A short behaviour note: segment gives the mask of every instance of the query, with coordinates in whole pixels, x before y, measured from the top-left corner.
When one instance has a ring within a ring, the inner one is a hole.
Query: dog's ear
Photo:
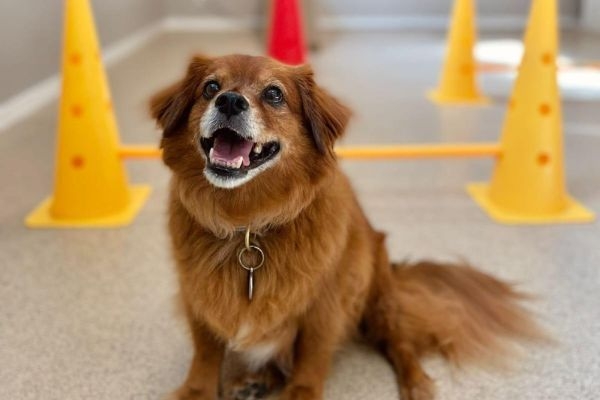
[[[196,92],[205,75],[207,67],[212,60],[203,56],[195,56],[189,64],[186,75],[183,79],[173,84],[162,90],[153,96],[150,101],[150,108],[151,116],[156,120],[158,125],[163,129],[163,137],[167,137],[172,136],[179,132],[186,122],[192,107],[196,99]]]
[[[351,115],[350,109],[344,105],[326,91],[318,86],[314,80],[312,69],[306,66],[298,67],[298,88],[300,93],[303,117],[305,126],[310,133],[317,148],[323,155],[333,151],[333,147],[335,142],[344,132]]]

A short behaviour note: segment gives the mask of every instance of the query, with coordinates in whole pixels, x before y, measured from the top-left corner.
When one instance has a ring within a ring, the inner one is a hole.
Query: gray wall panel
[[[583,24],[585,28],[595,32],[600,32],[600,0],[583,0],[582,9],[582,16]]]
[[[63,0],[0,0],[0,103],[30,86],[58,72],[62,30]],[[266,9],[267,0],[92,0],[102,44],[107,46],[141,28],[149,25],[166,15],[175,16],[259,17]],[[332,16],[411,15],[447,15],[453,0],[314,0],[322,11],[322,15]],[[478,0],[479,12],[483,15],[526,15],[530,2],[526,0]],[[562,15],[577,16],[580,0],[560,0]],[[583,0],[595,5],[587,8],[597,14],[597,0]],[[597,17],[587,20],[588,26],[597,24]]]
[[[0,0],[0,103],[30,86],[58,72],[62,38],[63,0]],[[110,44],[161,18],[164,14],[164,0],[93,0],[92,3],[102,44]]]
[[[384,15],[446,15],[451,8],[452,0],[314,0],[325,13],[332,16],[343,15],[353,16]],[[260,5],[268,2],[268,0],[166,0],[167,10],[168,15],[187,16],[202,14],[207,14],[219,16],[233,15],[240,16],[245,16],[260,9]],[[524,15],[528,12],[530,1],[526,0],[478,0],[477,4],[480,13],[484,15]],[[560,5],[563,15],[576,16],[580,0],[561,0]]]

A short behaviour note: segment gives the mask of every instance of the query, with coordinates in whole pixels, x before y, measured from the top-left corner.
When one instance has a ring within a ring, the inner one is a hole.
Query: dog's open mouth
[[[201,138],[201,145],[205,153],[208,160],[208,167],[214,172],[220,175],[227,176],[239,176],[244,175],[249,171],[262,165],[276,156],[280,150],[280,146],[278,142],[257,143],[239,134],[233,130],[228,128],[220,128],[214,132],[210,138]]]

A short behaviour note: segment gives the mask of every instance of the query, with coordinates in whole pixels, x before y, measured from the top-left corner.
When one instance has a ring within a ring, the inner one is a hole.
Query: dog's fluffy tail
[[[438,351],[446,358],[456,364],[466,361],[501,361],[505,355],[511,355],[516,341],[535,341],[546,338],[543,331],[534,320],[528,310],[523,306],[523,301],[532,298],[517,291],[513,286],[478,271],[466,265],[437,264],[432,262],[421,262],[413,265],[403,264],[393,265],[393,278],[399,309],[400,323],[410,335],[421,352]]]
[[[460,366],[467,362],[475,362],[481,365],[506,366],[521,344],[540,342],[553,343],[523,304],[532,297],[517,291],[515,287],[465,265],[425,261],[413,264],[406,263],[390,264],[383,243],[383,234],[381,236],[374,282],[361,326],[364,334],[388,359],[394,367],[402,398],[406,400],[434,399],[434,384],[420,365],[420,359],[425,355],[438,353],[455,365]]]
[[[530,341],[550,341],[522,302],[532,297],[517,291],[513,286],[474,269],[467,265],[445,264],[425,261],[414,264],[391,264],[385,263],[380,267],[388,269],[388,273],[378,274],[376,293],[372,293],[370,306],[365,319],[366,334],[388,352],[401,351],[417,358],[429,353],[438,353],[456,365],[471,361],[500,364],[514,354],[515,343]]]

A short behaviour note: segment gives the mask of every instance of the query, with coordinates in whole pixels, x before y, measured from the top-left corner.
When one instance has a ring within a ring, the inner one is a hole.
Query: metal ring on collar
[[[238,254],[238,261],[241,267],[248,271],[255,271],[262,267],[264,263],[265,259],[264,253],[260,247],[253,245],[248,246],[250,247],[245,247],[240,250]],[[242,257],[246,251],[251,251],[253,250],[259,252],[260,260],[257,266],[253,267],[249,267],[243,262]]]

